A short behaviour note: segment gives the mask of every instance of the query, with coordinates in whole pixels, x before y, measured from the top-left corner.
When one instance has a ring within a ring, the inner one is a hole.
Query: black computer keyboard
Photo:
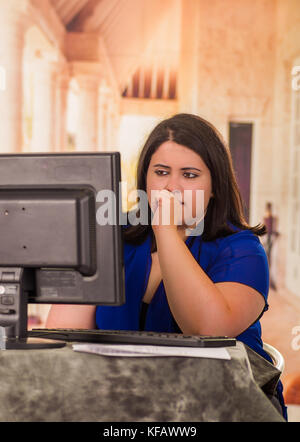
[[[220,336],[216,337],[197,335],[189,335],[170,333],[165,333],[138,331],[94,330],[72,329],[34,329],[28,332],[29,337],[78,342],[97,343],[122,344],[139,345],[179,346],[180,347],[214,347],[235,346],[237,341],[233,338],[229,338],[225,336]]]

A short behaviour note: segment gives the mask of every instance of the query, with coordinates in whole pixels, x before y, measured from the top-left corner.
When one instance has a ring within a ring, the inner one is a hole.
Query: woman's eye
[[[155,173],[160,176],[166,175],[168,172],[164,170],[156,170]]]
[[[183,174],[185,178],[196,178],[198,175],[194,173],[190,172],[186,172]]]

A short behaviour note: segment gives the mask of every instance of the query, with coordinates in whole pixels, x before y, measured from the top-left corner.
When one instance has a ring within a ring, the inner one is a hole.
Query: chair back
[[[283,372],[285,366],[285,362],[283,357],[282,355],[276,348],[269,344],[264,342],[263,344],[263,348],[268,354],[271,358],[276,368],[282,372]]]

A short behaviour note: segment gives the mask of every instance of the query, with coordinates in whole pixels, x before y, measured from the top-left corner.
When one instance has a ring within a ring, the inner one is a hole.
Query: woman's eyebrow
[[[184,167],[179,170],[196,170],[200,172],[201,172],[201,170],[195,167],[189,166],[191,167]],[[152,166],[155,167],[162,167],[167,169],[171,169],[171,167],[163,164],[156,164]]]
[[[192,170],[190,169],[195,170],[196,170],[200,172],[201,172],[201,170],[195,167],[183,167],[185,168],[181,168],[181,170]]]
[[[170,166],[165,165],[161,164],[156,164],[152,166],[155,167],[161,167],[165,168],[170,169]]]

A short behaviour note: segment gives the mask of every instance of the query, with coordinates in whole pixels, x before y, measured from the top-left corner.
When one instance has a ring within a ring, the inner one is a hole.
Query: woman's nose
[[[169,176],[168,179],[168,180],[165,184],[165,189],[171,192],[177,191],[181,192],[181,187],[176,178],[176,177]]]

